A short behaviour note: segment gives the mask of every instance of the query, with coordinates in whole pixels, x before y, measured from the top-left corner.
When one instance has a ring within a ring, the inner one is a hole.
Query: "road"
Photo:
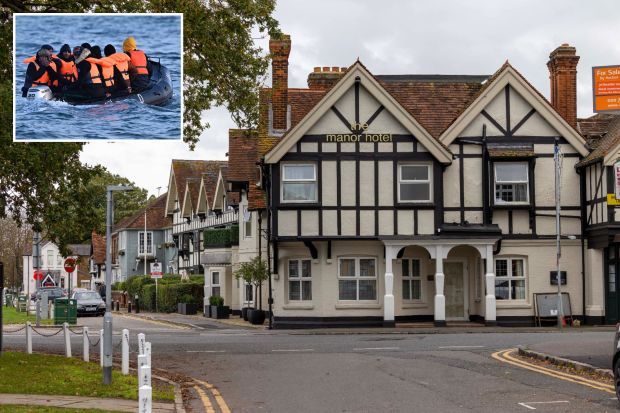
[[[613,335],[610,331],[547,333],[396,334],[309,334],[305,332],[259,331],[236,328],[180,328],[165,324],[116,316],[114,328],[118,335],[121,328],[130,328],[133,343],[138,332],[144,332],[152,343],[154,367],[180,373],[206,382],[218,388],[226,405],[234,412],[498,412],[610,412],[619,410],[619,405],[613,394],[586,386],[500,362],[490,357],[495,351],[522,346],[533,348],[581,348],[595,351],[593,359],[584,349],[583,356],[608,368]],[[35,336],[34,350],[62,351],[62,335],[47,338]],[[24,348],[24,338],[18,334],[6,336],[5,342],[8,348]],[[89,325],[92,332],[101,328],[102,318],[80,319],[80,324]],[[199,392],[194,392],[193,411],[205,411]],[[214,411],[222,411],[217,399],[204,388]],[[80,354],[80,337],[73,337],[74,354]]]

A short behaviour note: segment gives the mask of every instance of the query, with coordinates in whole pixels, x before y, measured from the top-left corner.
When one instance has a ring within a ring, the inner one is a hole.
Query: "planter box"
[[[230,311],[230,307],[228,306],[210,306],[211,316],[209,317],[216,319],[228,319],[229,317]]]
[[[241,311],[241,317],[245,320],[243,321],[248,321],[248,311],[250,310],[254,310],[254,308],[252,307],[243,307]]]
[[[197,307],[195,304],[187,303],[178,303],[177,305],[179,314],[188,315],[193,315],[197,314]]]
[[[251,324],[256,325],[262,325],[264,322],[266,317],[265,316],[265,311],[261,310],[252,309],[248,311],[248,320]]]
[[[209,305],[204,305],[204,317],[211,317],[211,306]]]

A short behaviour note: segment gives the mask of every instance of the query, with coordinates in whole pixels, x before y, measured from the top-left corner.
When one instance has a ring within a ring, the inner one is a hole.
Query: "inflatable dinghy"
[[[145,104],[161,106],[166,104],[171,98],[173,93],[172,86],[172,82],[169,70],[158,62],[149,59],[149,70],[151,74],[149,86],[146,89],[136,93],[129,94],[125,91],[114,92],[111,97],[94,98],[85,94],[80,91],[74,91],[70,90],[66,91],[54,92],[47,86],[41,86],[31,87],[26,94],[28,99],[65,101],[70,104],[76,105],[97,104],[104,104],[112,101],[132,99],[137,100]]]

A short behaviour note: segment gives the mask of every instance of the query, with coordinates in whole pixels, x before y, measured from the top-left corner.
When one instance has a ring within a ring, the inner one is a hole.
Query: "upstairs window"
[[[317,189],[316,164],[282,164],[282,202],[316,202],[317,198]]]
[[[147,235],[146,246],[146,255],[153,255],[152,242],[153,233],[151,232],[147,232],[146,235]],[[144,255],[145,253],[145,246],[144,237],[145,233],[140,231],[139,236],[139,255]]]
[[[528,166],[527,162],[512,163],[503,162],[494,164],[495,188],[495,205],[510,204],[525,204],[529,203],[529,185]]]
[[[432,193],[431,186],[432,178],[431,165],[427,164],[399,164],[398,181],[399,181],[398,192],[398,196],[399,202],[432,202]]]

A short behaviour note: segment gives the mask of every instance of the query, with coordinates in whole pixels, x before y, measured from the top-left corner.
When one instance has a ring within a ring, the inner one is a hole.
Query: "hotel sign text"
[[[392,134],[371,134],[363,133],[368,129],[368,124],[364,123],[351,124],[351,129],[353,133],[347,134],[326,134],[325,136],[326,142],[392,142]]]

